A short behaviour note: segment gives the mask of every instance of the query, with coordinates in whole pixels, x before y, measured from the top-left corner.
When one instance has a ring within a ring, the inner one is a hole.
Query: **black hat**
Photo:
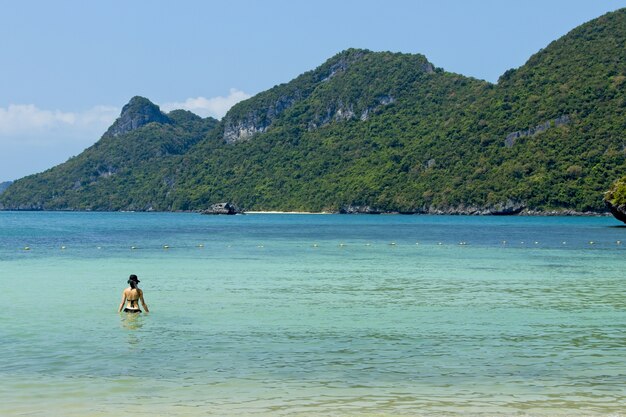
[[[128,284],[129,283],[132,281],[137,283],[141,282],[140,281],[136,275],[134,274],[130,275],[130,276],[128,280]]]

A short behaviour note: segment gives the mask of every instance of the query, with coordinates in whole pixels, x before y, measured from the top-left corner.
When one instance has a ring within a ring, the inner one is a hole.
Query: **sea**
[[[508,217],[299,214],[256,214],[221,216],[176,213],[0,212],[0,416],[303,416],[626,416],[626,226],[611,217]],[[129,274],[138,274],[150,312],[135,316],[117,312]]]

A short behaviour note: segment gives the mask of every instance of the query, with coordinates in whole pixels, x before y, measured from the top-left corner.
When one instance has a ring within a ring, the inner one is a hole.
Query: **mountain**
[[[626,123],[626,8],[591,20],[534,54],[522,67],[505,72],[496,84],[444,71],[418,55],[352,49],[339,53],[317,68],[235,105],[220,122],[177,110],[166,115],[146,99],[133,98],[120,117],[94,146],[67,162],[45,172],[18,180],[0,198],[0,206],[16,209],[152,210],[198,210],[227,200],[249,210],[277,210],[462,213],[508,213],[557,210],[606,211],[602,195],[626,170],[626,143],[623,138]]]
[[[172,181],[167,174],[167,166],[187,151],[217,125],[218,121],[211,118],[203,119],[188,111],[176,110],[166,115],[160,111],[159,107],[142,97],[134,97],[123,109],[120,116],[96,144],[66,162],[39,174],[28,176],[13,183],[2,197],[1,204],[11,209],[41,210],[46,209],[97,210],[153,210],[155,206],[159,207],[161,196],[167,193]]]
[[[4,182],[0,182],[0,194],[2,194],[12,183],[12,181],[8,181]]]

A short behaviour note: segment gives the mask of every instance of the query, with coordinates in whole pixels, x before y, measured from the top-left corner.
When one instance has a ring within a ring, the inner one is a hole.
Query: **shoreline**
[[[283,214],[306,215],[384,215],[415,216],[461,216],[484,217],[572,217],[612,217],[611,213],[577,212],[559,212],[555,211],[545,212],[520,213],[516,214],[479,214],[459,212],[425,213],[412,213],[392,212],[370,213],[351,213],[329,212],[309,212],[287,211],[245,211],[240,214]]]
[[[329,212],[320,212],[298,211],[264,211],[260,210],[262,211],[244,211],[240,214],[283,214],[306,215],[316,215],[333,214],[337,214],[339,213]]]
[[[350,212],[334,211],[291,211],[269,210],[254,210],[246,211],[244,210],[239,213],[233,214],[226,214],[210,213],[207,215],[224,215],[228,216],[232,215],[259,214],[322,215],[389,215],[412,216],[461,216],[484,217],[593,217],[614,217],[611,212],[580,212],[572,210],[552,210],[548,211],[532,210],[527,210],[517,213],[495,213],[480,211],[475,211],[437,210],[425,212],[421,212],[377,211],[373,212],[359,211]],[[97,213],[190,213],[203,214],[201,210],[175,210],[171,211],[165,210],[86,210],[64,209],[0,209],[0,212],[56,212]]]

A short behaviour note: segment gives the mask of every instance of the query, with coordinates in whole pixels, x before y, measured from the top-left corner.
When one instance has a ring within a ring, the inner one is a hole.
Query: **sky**
[[[183,108],[205,117],[221,118],[232,105],[317,67],[334,55],[348,48],[423,54],[436,66],[449,71],[494,82],[505,70],[523,65],[530,56],[579,25],[603,14],[626,6],[626,0],[378,0],[227,0],[93,0],[0,0],[0,182],[16,179],[48,169],[78,154],[98,140],[110,124],[118,117],[122,107],[135,95],[145,96],[166,111]]]

